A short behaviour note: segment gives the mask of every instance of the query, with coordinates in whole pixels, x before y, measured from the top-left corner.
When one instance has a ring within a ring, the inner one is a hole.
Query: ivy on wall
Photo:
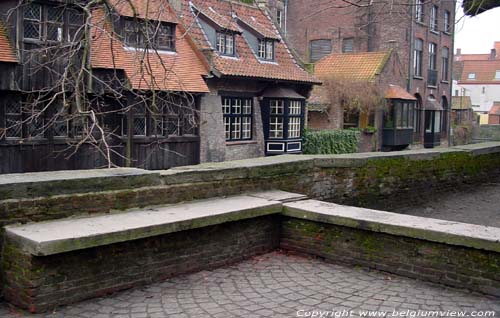
[[[353,153],[357,152],[360,138],[360,130],[328,130],[314,131],[306,130],[304,134],[304,141],[303,150],[304,154],[332,154]]]

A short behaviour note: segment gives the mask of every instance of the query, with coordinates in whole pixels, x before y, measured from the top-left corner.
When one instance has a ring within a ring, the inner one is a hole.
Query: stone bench
[[[279,248],[319,256],[330,261],[370,267],[401,275],[474,290],[500,296],[500,228],[495,228],[398,214],[345,206],[313,200],[307,200],[306,196],[280,191],[257,193],[124,211],[119,213],[82,218],[75,218],[21,225],[5,226],[2,261],[2,275],[5,297],[9,302],[35,312],[167,278],[179,274],[219,267]]]
[[[255,194],[213,199],[168,206],[152,207],[113,214],[82,218],[76,218],[22,225],[5,226],[3,261],[4,296],[9,302],[34,312],[44,311],[58,305],[66,304],[183,273],[216,267],[275,249],[279,242],[279,221],[276,214],[282,211],[282,203],[264,195]],[[285,201],[304,196],[284,193],[277,191],[274,196]]]

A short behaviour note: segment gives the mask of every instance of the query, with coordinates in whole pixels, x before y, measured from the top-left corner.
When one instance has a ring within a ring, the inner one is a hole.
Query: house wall
[[[464,89],[465,96],[470,96],[472,103],[474,111],[481,112],[487,112],[492,108],[494,101],[500,101],[500,84],[458,84],[456,89],[458,89],[461,93],[461,89]]]
[[[395,49],[401,61],[401,68],[404,73],[412,72],[414,42],[416,37],[421,38],[424,42],[423,48],[422,77],[410,76],[408,86],[406,82],[403,87],[409,87],[410,94],[419,94],[424,102],[430,94],[440,102],[444,96],[450,105],[450,85],[452,69],[452,33],[443,32],[443,20],[444,10],[448,10],[451,14],[450,20],[454,21],[455,8],[453,2],[443,1],[424,2],[424,23],[416,23],[411,19],[414,15],[412,7],[403,1],[401,5],[389,5],[385,2],[371,6],[362,7],[346,6],[344,1],[297,0],[288,2],[287,41],[304,62],[310,62],[310,41],[316,39],[331,39],[333,52],[338,53],[342,52],[342,39],[354,37],[354,52],[385,50],[391,48]],[[428,47],[430,42],[437,43],[437,60],[438,80],[436,86],[429,86],[427,82],[427,71],[429,63]],[[429,19],[432,3],[438,5],[438,32],[429,31]],[[449,48],[448,71],[448,79],[443,79],[441,75],[442,64],[441,51],[443,47]],[[420,112],[420,133],[415,135],[417,142],[423,139],[424,113]],[[447,131],[449,121],[445,120],[443,130]],[[447,139],[445,131],[442,136],[442,140]],[[445,111],[444,118],[448,117],[449,112]]]

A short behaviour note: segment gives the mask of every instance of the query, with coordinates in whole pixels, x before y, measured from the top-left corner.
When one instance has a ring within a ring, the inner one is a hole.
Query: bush
[[[304,154],[332,154],[353,153],[357,152],[359,140],[360,140],[360,130],[328,130],[314,131],[306,130],[304,134],[304,143],[303,150]]]

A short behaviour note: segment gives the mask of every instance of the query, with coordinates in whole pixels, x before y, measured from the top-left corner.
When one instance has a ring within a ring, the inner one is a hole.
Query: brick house
[[[454,65],[456,84],[453,89],[456,95],[470,96],[473,108],[477,112],[486,116],[496,101],[500,101],[500,42],[494,42],[494,46],[491,50],[489,54],[462,54],[461,50],[457,49],[454,61]]]
[[[314,64],[314,75],[323,81],[323,86],[315,88],[308,103],[308,127],[312,129],[336,129],[359,128],[372,134],[370,128],[377,128],[371,144],[377,145],[374,149],[362,149],[366,151],[385,149],[400,149],[409,145],[412,141],[413,117],[416,98],[403,89],[405,82],[405,75],[402,71],[399,58],[393,50],[377,52],[343,53],[333,53],[324,57]],[[352,99],[356,105],[348,105]],[[360,100],[364,105],[358,105]],[[367,99],[365,95],[370,95]]]
[[[209,62],[212,76],[206,79],[210,92],[201,99],[201,118],[200,131],[202,142],[200,149],[201,162],[230,160],[286,153],[300,153],[302,148],[302,130],[304,126],[305,110],[305,100],[312,88],[317,81],[300,67],[276,28],[267,12],[256,6],[238,2],[222,0],[187,0],[181,2],[177,9],[182,11],[182,18],[190,34]]]
[[[304,63],[314,63],[330,53],[366,52],[394,49],[400,58],[406,79],[405,89],[417,98],[417,105],[414,116],[414,143],[424,142],[425,128],[430,123],[425,120],[433,117],[426,116],[425,111],[439,112],[438,118],[440,123],[441,141],[446,142],[448,129],[449,103],[451,92],[452,41],[454,29],[455,5],[453,1],[429,1],[413,0],[409,6],[407,2],[363,2],[358,6],[350,5],[343,1],[297,0],[293,1],[267,1],[268,11],[275,15],[284,5],[285,21],[282,31],[291,47]]]
[[[305,110],[305,100],[316,81],[298,65],[267,14],[254,6],[225,1],[201,2],[154,0],[110,0],[108,4],[90,7],[89,41],[84,40],[85,13],[82,9],[87,3],[38,1],[22,3],[13,0],[0,3],[0,158],[6,158],[0,166],[0,173],[89,168],[108,166],[134,166],[150,169],[165,169],[175,166],[276,154],[300,152]],[[73,66],[86,65],[80,74]]]

